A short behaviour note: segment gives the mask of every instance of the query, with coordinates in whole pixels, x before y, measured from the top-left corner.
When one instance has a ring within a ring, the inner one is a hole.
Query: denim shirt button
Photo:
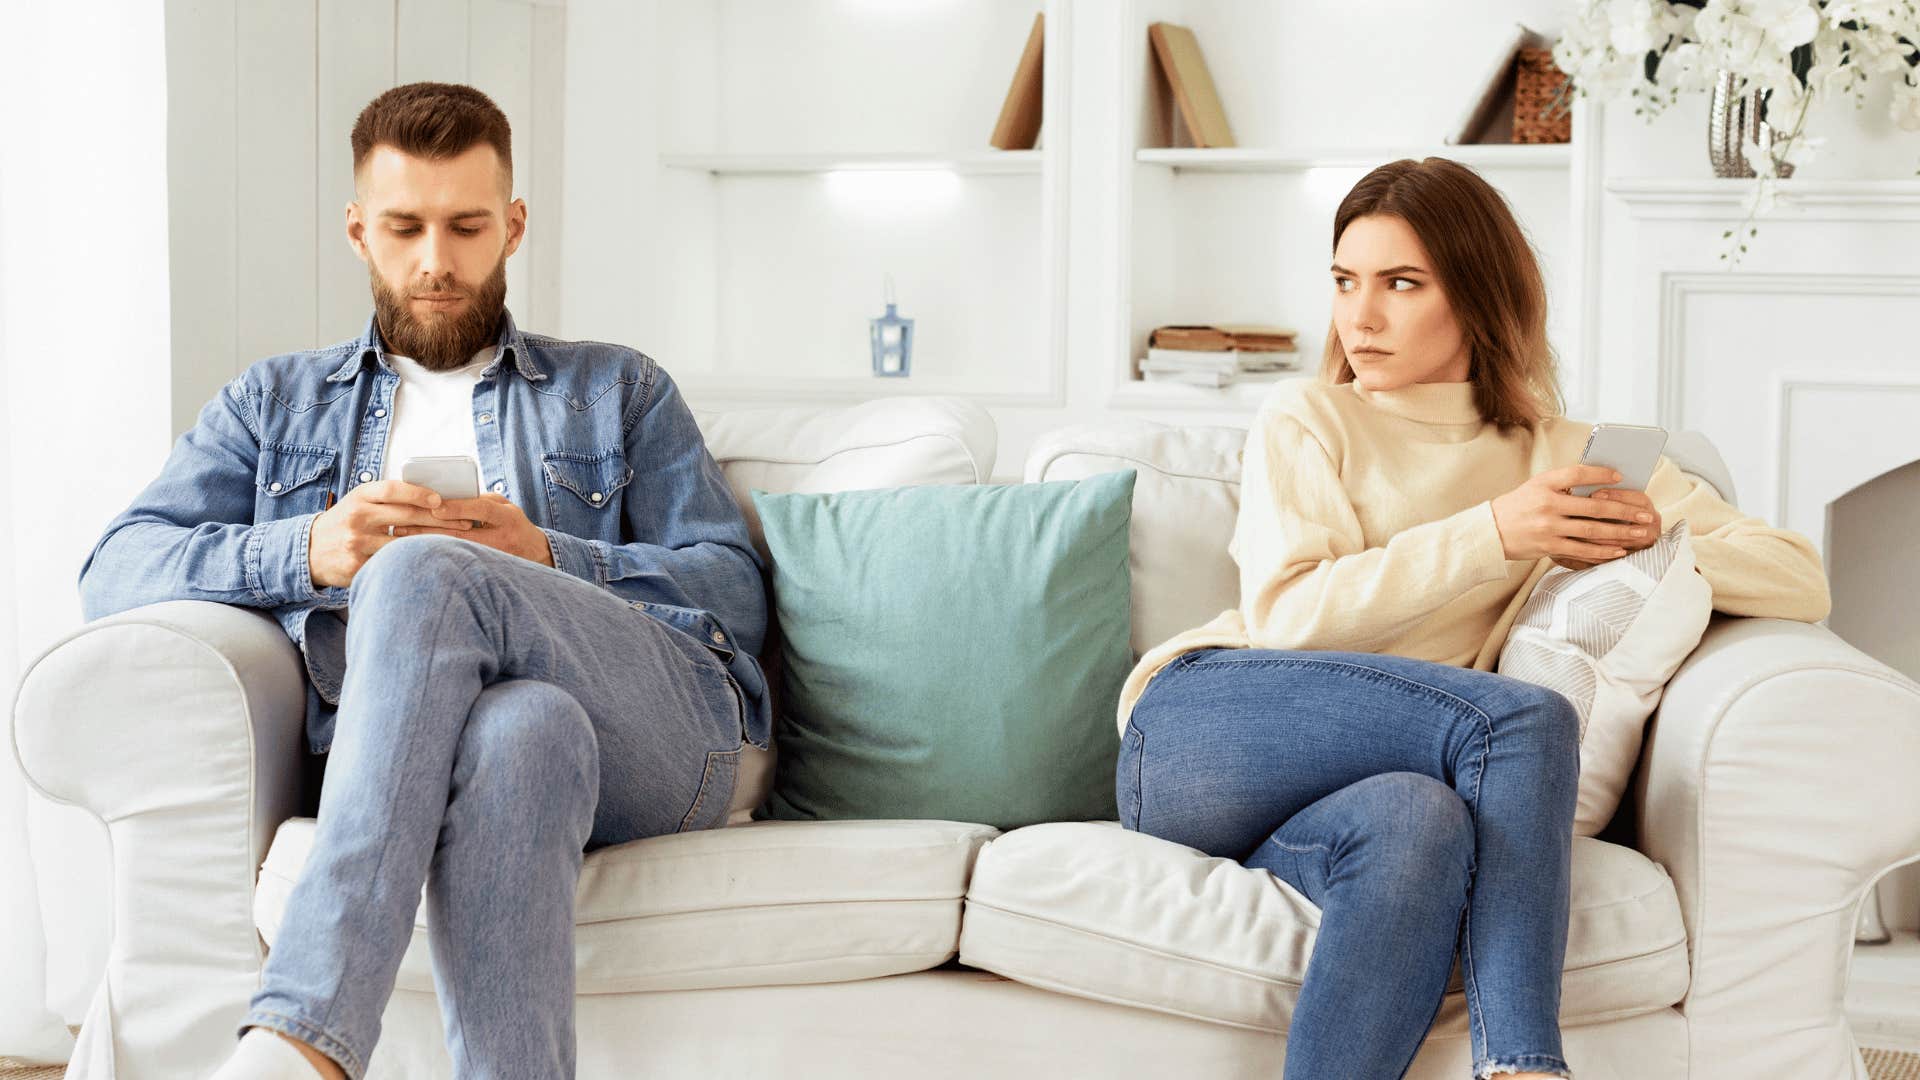
[[[373,479],[373,474],[368,471],[363,471],[358,474],[358,480],[362,483],[370,483]]]
[[[504,493],[506,489],[506,485],[504,480],[498,480],[492,486],[492,490],[497,493]]]
[[[723,633],[716,630],[711,633],[711,639],[717,644],[725,644],[725,637]]]
[[[376,408],[373,413],[374,418],[383,418],[387,415],[387,411],[383,408]]]
[[[283,488],[283,484],[277,480],[269,484],[269,490],[272,492],[280,492]]]
[[[592,493],[589,496],[590,501],[596,504],[600,503],[604,497],[603,493],[597,491]]]
[[[479,423],[484,424],[490,423],[492,419],[492,414],[488,412],[483,412],[478,415],[477,419]]]

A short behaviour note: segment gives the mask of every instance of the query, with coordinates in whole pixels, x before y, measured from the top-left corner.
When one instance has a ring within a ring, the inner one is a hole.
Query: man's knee
[[[399,588],[443,588],[470,575],[475,555],[471,542],[448,536],[411,536],[396,539],[379,549],[357,571],[349,587],[350,605]]]
[[[455,784],[483,787],[492,795],[531,809],[552,804],[564,809],[593,808],[598,798],[598,741],[586,710],[562,688],[539,680],[517,679],[489,685],[474,703],[457,744],[454,763]]]

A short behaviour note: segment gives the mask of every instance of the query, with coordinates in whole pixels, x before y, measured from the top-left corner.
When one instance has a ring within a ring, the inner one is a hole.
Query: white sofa
[[[1315,937],[1318,909],[1273,876],[1101,822],[1046,824],[1006,833],[962,822],[748,822],[745,813],[771,777],[765,758],[743,785],[731,827],[601,849],[586,860],[577,898],[579,1075],[584,1077],[1280,1076],[1289,1018]],[[1920,852],[1920,688],[1815,625],[1720,618],[1669,686],[1624,809],[1604,839],[1576,839],[1563,1014],[1566,1054],[1580,1077],[1865,1078],[1842,1007],[1857,905],[1876,877]],[[227,1052],[312,837],[312,775],[302,775],[302,678],[294,649],[258,611],[180,601],[98,620],[53,647],[27,671],[14,711],[16,753],[32,787],[101,817],[111,835],[113,924],[107,962],[69,1076],[131,1080],[201,1076]],[[1226,549],[1238,496],[1240,430],[1112,421],[1050,433],[1033,449],[1024,474],[1030,482],[1136,468],[1132,535],[1135,651],[1234,604],[1235,577]],[[825,491],[913,483],[981,483],[991,475],[995,430],[983,410],[955,399],[897,398],[846,409],[790,409],[702,415],[708,440],[752,520],[748,489]],[[416,928],[370,1069],[375,1077],[448,1076],[423,929]],[[1468,1076],[1470,1055],[1458,973],[1411,1076]],[[1692,467],[1732,492],[1709,446]]]

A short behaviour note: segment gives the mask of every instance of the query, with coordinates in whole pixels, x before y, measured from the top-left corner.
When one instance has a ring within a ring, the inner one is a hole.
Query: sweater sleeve
[[[1673,462],[1663,457],[1646,489],[1667,528],[1682,517],[1688,521],[1697,567],[1712,588],[1715,610],[1734,615],[1781,618],[1814,623],[1827,617],[1832,604],[1821,558],[1807,538],[1789,530],[1773,528],[1760,519],[1744,515],[1720,498],[1708,483],[1684,475]]]
[[[1249,435],[1243,458],[1241,501],[1230,551],[1240,569],[1241,617],[1253,647],[1373,651],[1475,586],[1506,579],[1508,566],[1489,502],[1478,503],[1443,519],[1402,530],[1380,547],[1368,547],[1357,513],[1323,444],[1294,417],[1275,412],[1263,412]]]

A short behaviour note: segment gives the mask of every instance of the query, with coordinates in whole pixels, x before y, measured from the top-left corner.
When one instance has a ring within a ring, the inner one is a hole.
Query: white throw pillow
[[[1581,836],[1596,836],[1613,817],[1639,756],[1645,723],[1655,709],[1668,679],[1698,644],[1712,614],[1712,588],[1696,570],[1688,527],[1683,519],[1675,523],[1650,547],[1581,571],[1557,567],[1545,574],[1519,613],[1499,656],[1498,672],[1561,692],[1573,703],[1581,719],[1581,769],[1574,833]]]

